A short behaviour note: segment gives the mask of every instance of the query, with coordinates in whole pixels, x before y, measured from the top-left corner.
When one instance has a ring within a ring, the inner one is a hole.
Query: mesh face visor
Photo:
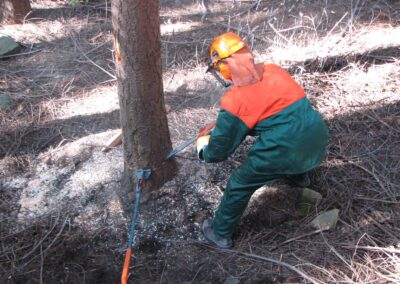
[[[223,87],[227,88],[227,87],[231,86],[231,83],[224,79],[217,71],[214,66],[219,63],[216,63],[216,60],[214,56],[209,62],[208,67],[206,71],[206,73],[211,73],[217,80],[219,82],[223,85]],[[222,62],[222,60],[219,61]]]

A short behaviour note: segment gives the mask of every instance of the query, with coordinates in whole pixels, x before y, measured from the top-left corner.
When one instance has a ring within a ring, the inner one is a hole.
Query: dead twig
[[[277,245],[271,248],[270,251],[271,251],[275,250],[281,246],[282,246],[291,242],[294,241],[301,239],[305,237],[311,236],[328,230],[328,228],[322,228],[320,229],[300,235],[296,237],[294,237],[284,241]]]
[[[64,229],[66,225],[69,220],[69,215],[67,215],[64,220],[63,224],[62,224],[60,229],[56,236],[54,238],[48,246],[42,251],[43,255],[51,248],[61,235],[64,230]],[[26,266],[34,260],[39,256],[41,256],[41,254],[31,257],[25,264],[21,267]]]
[[[202,264],[197,271],[193,278],[190,282],[189,284],[193,283],[193,281],[194,281],[201,270],[203,266]]]
[[[75,45],[78,50],[80,51],[83,56],[84,57],[92,64],[102,71],[106,74],[110,76],[112,79],[116,79],[116,76],[113,74],[109,72],[102,67],[97,64],[91,59],[86,55],[92,51],[93,50],[89,50],[89,51],[85,53],[80,46],[79,42],[78,44],[75,37],[71,32],[70,36],[72,40],[74,40]]]
[[[270,262],[284,267],[295,272],[304,278],[312,283],[317,284],[322,283],[309,276],[302,271],[291,265],[281,261],[276,260],[271,258],[260,256],[259,255],[242,252],[235,250],[227,249],[225,250],[220,250],[223,252],[233,253],[239,255],[254,259]]]
[[[357,249],[373,251],[380,252],[389,253],[400,254],[400,249],[391,248],[387,248],[370,246],[359,246],[349,245],[345,245],[340,247],[347,249],[349,249],[353,250],[353,249],[357,250]]]
[[[268,22],[268,24],[270,27],[277,35],[288,43],[290,44],[290,41],[284,36],[275,28],[271,22]]]
[[[329,37],[333,31],[342,21],[348,14],[348,12],[346,12],[339,21],[337,21],[330,31],[327,33],[326,38],[330,38]]]
[[[381,123],[388,128],[393,131],[397,133],[400,133],[400,131],[394,128],[381,119],[377,116],[375,115],[371,115],[367,113],[366,112],[366,116],[367,116],[373,120],[375,120]]]
[[[43,284],[43,273],[44,263],[44,259],[42,245],[40,245],[40,254],[41,258],[40,265],[40,283]]]
[[[340,158],[345,160],[350,164],[361,169],[372,176],[377,182],[383,191],[384,192],[386,192],[387,189],[386,188],[382,183],[381,181],[376,174],[366,168],[365,167],[358,164],[344,156],[340,155],[338,155]]]
[[[400,201],[394,201],[382,199],[371,198],[357,195],[356,196],[355,194],[354,199],[361,200],[371,201],[384,203],[391,204],[395,204],[399,205],[400,203]]]
[[[8,55],[2,56],[0,56],[0,59],[4,59],[9,58],[21,56],[33,54],[38,52],[42,51],[42,49],[38,49],[36,50],[32,50],[34,51],[20,53]]]
[[[283,46],[279,44],[275,41],[266,37],[258,37],[254,35],[244,31],[243,29],[235,27],[232,26],[224,23],[218,22],[209,19],[205,19],[209,22],[216,25],[220,25],[229,29],[231,29],[236,31],[239,33],[243,33],[249,36],[266,43],[272,43],[282,47]]]
[[[38,247],[42,247],[42,244],[53,231],[57,225],[58,221],[60,217],[60,212],[58,212],[58,214],[53,226],[51,228],[41,240],[26,254],[20,259],[23,260],[25,259],[33,253]]]
[[[371,216],[367,215],[365,215],[369,221],[370,220],[373,223],[379,228],[391,237],[396,241],[398,242],[399,240],[396,235],[395,235],[383,226],[373,218]]]

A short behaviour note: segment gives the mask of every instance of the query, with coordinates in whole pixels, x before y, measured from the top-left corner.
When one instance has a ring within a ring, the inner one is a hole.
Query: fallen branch
[[[291,42],[276,29],[270,21],[269,20],[268,24],[273,31],[280,37],[288,43],[290,44]]]
[[[390,248],[385,248],[369,246],[353,246],[347,245],[349,246],[342,246],[342,248],[349,249],[358,249],[374,251],[380,252],[391,253],[400,254],[400,249]]]
[[[301,239],[305,237],[311,236],[317,234],[321,232],[326,231],[329,229],[327,228],[322,228],[317,230],[295,237],[294,237],[284,241],[277,245],[271,248],[270,251],[276,250],[277,248],[281,246],[289,243],[293,241]]]
[[[400,201],[395,201],[383,199],[379,199],[366,197],[357,195],[356,196],[355,194],[354,199],[361,200],[371,201],[384,203],[391,204],[395,204],[399,205],[400,203]]]
[[[228,250],[221,250],[224,252],[234,253],[240,255],[250,258],[269,262],[282,266],[291,270],[297,273],[305,279],[312,283],[317,284],[321,283],[317,281],[313,278],[312,278],[300,270],[293,266],[284,262],[279,261],[274,259],[261,256],[253,254],[246,253],[234,250],[226,249]]]
[[[119,133],[114,136],[109,140],[107,142],[105,147],[103,147],[101,151],[104,152],[108,152],[117,146],[121,144],[122,144],[122,133],[123,132]]]
[[[4,59],[9,58],[16,57],[20,56],[33,54],[39,52],[43,50],[41,49],[36,49],[38,50],[34,50],[29,52],[18,53],[9,55],[1,56],[0,55],[0,59]]]

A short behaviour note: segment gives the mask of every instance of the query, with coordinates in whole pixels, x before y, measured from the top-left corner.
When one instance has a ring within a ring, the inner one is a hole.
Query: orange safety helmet
[[[228,64],[223,60],[236,52],[247,46],[247,45],[242,38],[232,32],[227,32],[217,37],[213,42],[210,49],[210,62],[207,70],[208,72],[213,70],[219,71],[222,77],[228,80],[231,80],[231,73],[229,69]]]

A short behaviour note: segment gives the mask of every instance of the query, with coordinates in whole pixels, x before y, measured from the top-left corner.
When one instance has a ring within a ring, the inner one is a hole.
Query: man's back
[[[261,81],[242,87],[232,87],[223,97],[221,101],[221,108],[231,113],[240,119],[251,129],[259,122],[277,113],[297,101],[305,97],[304,90],[292,78],[284,69],[274,64],[265,64],[263,70],[263,76]]]

